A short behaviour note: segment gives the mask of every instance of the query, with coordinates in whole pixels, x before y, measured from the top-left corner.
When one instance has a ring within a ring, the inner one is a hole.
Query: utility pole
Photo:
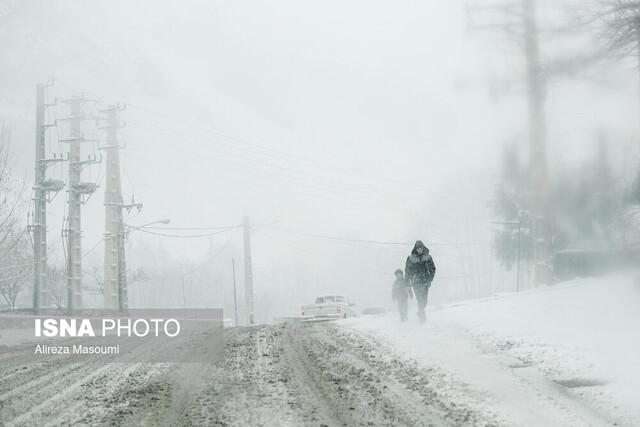
[[[183,309],[186,309],[186,303],[185,284],[185,280],[184,272],[182,272],[181,282],[182,286],[182,293],[183,305]]]
[[[118,113],[124,108],[113,105],[100,112],[106,114],[106,125],[100,128],[106,131],[106,145],[100,147],[106,154],[106,166],[104,203],[105,209],[105,235],[104,258],[104,284],[103,288],[104,306],[107,310],[122,310],[127,308],[126,297],[123,293],[126,288],[123,284],[121,268],[124,260],[124,235],[123,214],[122,210],[123,204],[121,185],[119,154],[120,147],[117,136],[118,122]],[[126,272],[124,272],[124,280],[126,280]]]
[[[518,227],[517,248],[517,269],[516,273],[517,275],[516,288],[516,292],[520,292],[520,279],[521,251],[521,228],[522,224],[521,221],[518,221]]]
[[[251,231],[250,220],[248,216],[245,216],[243,220],[244,253],[244,270],[245,292],[245,299],[246,321],[247,325],[253,325],[255,322],[254,307],[253,284],[252,262],[251,253]]]
[[[51,199],[50,194],[59,192],[65,185],[61,180],[46,180],[46,169],[52,163],[67,160],[62,156],[46,159],[45,135],[48,128],[56,125],[46,123],[46,108],[56,104],[46,104],[45,96],[46,88],[53,83],[36,85],[36,111],[35,167],[34,201],[33,224],[29,227],[33,234],[34,267],[33,308],[34,314],[38,314],[43,303],[47,304],[47,242],[46,205]]]
[[[117,242],[118,258],[118,310],[125,313],[128,309],[128,286],[126,268],[126,259],[125,242],[127,237],[127,233],[124,222],[122,213],[122,209],[129,211],[134,208],[136,208],[138,212],[142,210],[144,204],[135,202],[133,195],[132,198],[131,203],[122,203],[119,205],[120,211],[120,224]]]
[[[44,192],[42,188],[42,184],[45,178],[45,168],[42,162],[45,156],[45,131],[44,122],[45,110],[44,103],[45,87],[41,84],[36,85],[36,139],[35,162],[34,210],[33,226],[34,258],[34,274],[33,307],[34,314],[38,314],[40,309],[41,294],[46,288],[46,266],[47,262],[46,221],[46,201]]]
[[[123,213],[123,209],[129,210],[133,208],[142,209],[142,204],[134,201],[128,204],[124,204],[122,195],[119,150],[124,147],[119,144],[117,130],[122,127],[118,121],[118,113],[124,110],[124,106],[118,105],[113,105],[100,112],[106,114],[106,125],[100,128],[106,131],[106,145],[99,147],[106,152],[106,183],[104,204],[105,208],[105,243],[104,266],[104,283],[103,292],[105,309],[126,312],[128,308],[128,288],[127,284],[125,244],[126,234]]]
[[[238,314],[237,299],[236,282],[235,263],[235,259],[232,259],[232,265],[233,285],[234,305],[234,309],[235,327],[239,326],[238,321]]]
[[[117,298],[118,302],[117,307],[120,312],[126,312],[128,309],[128,287],[126,271],[125,235],[122,211],[122,206],[120,209],[119,228],[117,236],[118,279],[117,284]]]
[[[120,203],[119,208],[120,216],[119,229],[117,241],[118,267],[118,310],[125,313],[128,309],[128,286],[126,270],[126,253],[125,248],[126,234],[125,225],[123,220],[122,209],[126,209],[128,213],[133,207],[140,211],[144,205],[141,203],[136,203],[132,196],[131,203]]]
[[[92,141],[85,138],[81,130],[81,123],[88,118],[83,115],[82,107],[87,100],[80,96],[75,96],[63,102],[69,105],[70,111],[70,116],[63,120],[69,121],[69,138],[61,140],[69,144],[69,171],[68,194],[68,226],[66,230],[67,244],[67,288],[68,304],[67,308],[70,313],[82,308],[82,231],[81,210],[82,206],[97,189],[97,183],[81,182],[82,169],[91,164],[100,162],[95,156],[82,159],[82,143]]]

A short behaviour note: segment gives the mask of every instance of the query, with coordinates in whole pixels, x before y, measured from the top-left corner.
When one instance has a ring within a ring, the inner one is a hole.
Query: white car
[[[302,322],[303,321],[313,321],[339,319],[353,317],[357,317],[357,313],[352,306],[356,305],[348,299],[345,295],[334,295],[317,296],[314,304],[306,305],[302,306],[300,312]]]

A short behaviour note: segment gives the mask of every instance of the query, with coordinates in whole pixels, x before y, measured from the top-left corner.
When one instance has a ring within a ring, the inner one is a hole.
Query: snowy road
[[[218,364],[83,363],[63,364],[53,361],[43,364],[24,364],[16,347],[0,349],[0,421],[9,426],[72,425],[197,425],[332,426],[349,425],[465,426],[540,425],[585,426],[615,425],[613,421],[527,363],[509,355],[482,335],[474,335],[455,325],[453,315],[461,310],[455,308],[433,313],[429,325],[400,324],[392,315],[328,323],[271,325],[225,330],[225,361]],[[158,349],[143,344],[137,351],[152,352]],[[480,320],[477,304],[471,304],[475,320]]]
[[[484,425],[499,424],[490,415],[458,403],[435,388],[442,374],[432,369],[421,369],[414,363],[386,357],[365,337],[359,337],[332,323],[307,325],[282,325],[232,329],[225,333],[225,360],[221,365],[125,363],[99,366],[94,363],[66,365],[23,365],[6,350],[2,353],[0,379],[0,418],[8,425],[62,425],[74,424],[105,425],[415,425]],[[147,347],[139,351],[153,351]]]

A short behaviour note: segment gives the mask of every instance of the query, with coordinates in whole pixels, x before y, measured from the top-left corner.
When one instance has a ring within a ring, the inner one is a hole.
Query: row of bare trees
[[[33,266],[31,245],[25,223],[28,206],[28,200],[25,180],[17,178],[12,169],[11,134],[9,126],[5,123],[0,123],[0,294],[2,298],[2,303],[12,310],[16,309],[19,295],[29,287],[32,280]]]

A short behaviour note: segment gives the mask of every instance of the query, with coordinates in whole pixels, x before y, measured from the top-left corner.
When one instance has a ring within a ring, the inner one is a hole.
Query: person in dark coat
[[[405,277],[415,294],[418,307],[418,316],[421,323],[426,321],[425,309],[428,301],[428,292],[435,275],[436,268],[433,259],[429,253],[429,249],[419,239],[415,244],[410,256],[407,257],[405,268]]]
[[[395,281],[393,282],[392,293],[392,297],[393,301],[397,303],[400,315],[401,321],[406,321],[408,317],[408,299],[413,297],[413,293],[411,288],[403,276],[403,269],[397,269],[394,273],[395,277]]]

